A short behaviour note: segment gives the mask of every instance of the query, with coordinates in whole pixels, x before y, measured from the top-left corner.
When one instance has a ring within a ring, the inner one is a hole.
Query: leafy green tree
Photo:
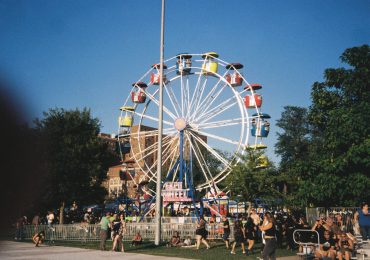
[[[269,200],[283,197],[277,186],[279,180],[279,176],[269,160],[266,168],[260,168],[260,158],[264,155],[262,151],[250,149],[246,149],[245,154],[239,155],[240,161],[233,167],[232,171],[226,179],[226,183],[231,192],[231,198],[241,198],[246,201],[252,201],[257,198],[261,198]]]
[[[106,173],[109,166],[113,164],[115,157],[113,153],[108,148],[108,144],[103,141],[98,136],[100,129],[100,124],[98,118],[92,118],[89,109],[77,110],[66,110],[56,108],[44,113],[44,118],[41,120],[35,120],[36,128],[40,137],[46,144],[44,159],[48,174],[45,183],[44,204],[50,208],[59,205],[61,211],[60,218],[61,224],[63,221],[63,212],[65,205],[71,204],[75,199],[79,204],[94,203],[101,202],[106,194],[104,187],[102,187],[102,182],[106,177]]]
[[[315,173],[311,170],[311,175],[306,184],[316,189],[311,199],[318,204],[327,205],[334,202],[328,199],[335,197],[337,202],[343,205],[354,205],[358,202],[368,200],[370,196],[368,190],[370,183],[369,175],[370,167],[370,48],[367,44],[359,47],[350,48],[345,51],[341,57],[342,62],[347,63],[347,68],[327,69],[325,73],[325,81],[320,83],[316,82],[313,86],[312,93],[312,105],[310,109],[309,118],[312,129],[311,159]]]
[[[277,142],[275,145],[275,153],[279,155],[281,159],[279,167],[280,179],[281,184],[283,187],[282,189],[285,194],[289,204],[296,204],[295,194],[299,185],[301,179],[304,178],[304,173],[303,168],[308,155],[310,140],[309,136],[310,132],[308,121],[308,110],[305,108],[293,106],[286,106],[283,111],[281,117],[277,122],[276,125],[283,130],[281,133],[277,133]]]

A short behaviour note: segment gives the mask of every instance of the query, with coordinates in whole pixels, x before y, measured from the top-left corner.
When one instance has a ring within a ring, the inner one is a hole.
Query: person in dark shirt
[[[277,249],[276,234],[276,227],[275,220],[271,213],[267,212],[264,215],[264,219],[262,224],[259,227],[260,231],[264,231],[264,235],[265,245],[262,252],[262,258],[263,260],[267,260],[269,259],[274,260],[276,259],[275,255],[276,247]]]
[[[335,247],[336,243],[332,236],[330,232],[330,231],[325,230],[323,234],[323,238],[324,239],[320,240],[320,246],[315,252],[315,257],[317,257],[319,259],[330,259],[334,260],[336,257],[336,252]]]
[[[257,235],[256,230],[256,226],[255,226],[252,218],[250,217],[248,217],[247,221],[244,226],[245,233],[247,241],[248,241],[248,245],[246,253],[248,255],[250,251],[253,255],[253,248]]]
[[[223,223],[223,232],[224,230],[223,236],[222,238],[225,243],[227,249],[229,249],[229,239],[228,241],[230,234],[230,226],[229,221],[226,216],[224,216],[222,217]]]
[[[325,228],[323,224],[324,224],[324,220],[322,218],[318,218],[315,223],[311,230],[316,231],[318,232],[319,236],[320,244],[322,240],[323,242],[324,237],[324,233],[326,229]]]
[[[342,232],[341,234],[340,232],[339,246],[339,250],[337,253],[338,259],[342,260],[344,256],[345,260],[349,260],[351,257],[352,252],[354,248],[353,243],[353,241],[345,234],[347,233]]]
[[[239,221],[237,221],[235,222],[234,231],[234,235],[235,239],[233,243],[232,244],[231,254],[236,254],[235,252],[235,248],[237,243],[241,245],[242,250],[243,254],[246,254],[245,247],[245,233],[244,229]]]

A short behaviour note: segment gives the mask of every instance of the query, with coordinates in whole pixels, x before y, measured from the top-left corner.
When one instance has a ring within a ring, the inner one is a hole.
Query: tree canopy
[[[102,182],[106,177],[107,169],[116,159],[113,152],[108,149],[108,144],[98,137],[100,130],[100,124],[98,118],[92,118],[89,109],[77,110],[66,110],[56,108],[44,113],[44,118],[40,120],[35,120],[36,127],[40,140],[43,140],[46,144],[43,158],[48,172],[44,190],[44,202],[46,206],[53,207],[66,204],[71,204],[75,199],[79,204],[94,203],[102,202],[106,193],[105,187],[102,187]]]
[[[311,95],[312,103],[308,110],[308,114],[302,113],[307,109],[295,107],[286,107],[277,125],[284,131],[278,137],[278,142],[276,146],[276,153],[283,157],[280,166],[280,171],[299,178],[296,183],[292,183],[295,200],[302,205],[312,204],[320,206],[353,206],[362,201],[368,201],[370,197],[368,190],[370,183],[369,173],[370,169],[370,48],[367,44],[359,47],[350,48],[345,51],[341,57],[342,62],[348,65],[344,68],[331,68],[324,70],[324,82],[315,82],[312,87]]]

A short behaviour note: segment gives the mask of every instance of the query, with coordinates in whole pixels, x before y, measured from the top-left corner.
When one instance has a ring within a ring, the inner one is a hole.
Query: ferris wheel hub
[[[183,118],[177,118],[175,121],[174,126],[176,130],[180,131],[184,130],[187,126],[187,123],[185,119]]]

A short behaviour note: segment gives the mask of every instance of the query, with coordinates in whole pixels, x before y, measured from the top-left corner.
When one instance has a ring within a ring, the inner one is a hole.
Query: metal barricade
[[[304,259],[308,259],[313,258],[316,249],[320,247],[320,242],[319,235],[317,231],[308,230],[304,229],[298,229],[293,232],[293,241],[301,247],[301,252],[297,253],[297,255]]]
[[[36,231],[35,225],[26,225],[24,228],[24,235],[25,239],[32,239],[32,237],[36,232],[45,231],[45,239],[48,241],[79,241],[83,242],[92,241],[99,241],[100,228],[100,224],[86,224],[82,223],[80,224],[72,224],[54,225],[50,227],[47,225],[39,225]],[[194,239],[197,224],[190,222],[188,223],[162,223],[161,227],[162,229],[161,236],[164,241],[170,240],[176,230],[182,239],[189,236]],[[133,239],[137,232],[139,232],[144,240],[154,241],[155,237],[155,228],[156,224],[153,222],[148,222],[146,223],[141,222],[137,223],[126,223],[126,232],[122,240],[129,241]],[[208,224],[207,223],[208,239],[221,239],[222,235],[222,223]],[[231,233],[229,239],[233,239],[233,224],[230,224]]]
[[[341,230],[347,232],[353,232],[353,226],[354,222],[353,221],[355,212],[359,210],[359,208],[357,207],[331,207],[327,208],[320,207],[316,208],[306,208],[306,218],[309,224],[312,226],[317,218],[331,217],[333,220],[334,224],[336,224],[340,229]]]

